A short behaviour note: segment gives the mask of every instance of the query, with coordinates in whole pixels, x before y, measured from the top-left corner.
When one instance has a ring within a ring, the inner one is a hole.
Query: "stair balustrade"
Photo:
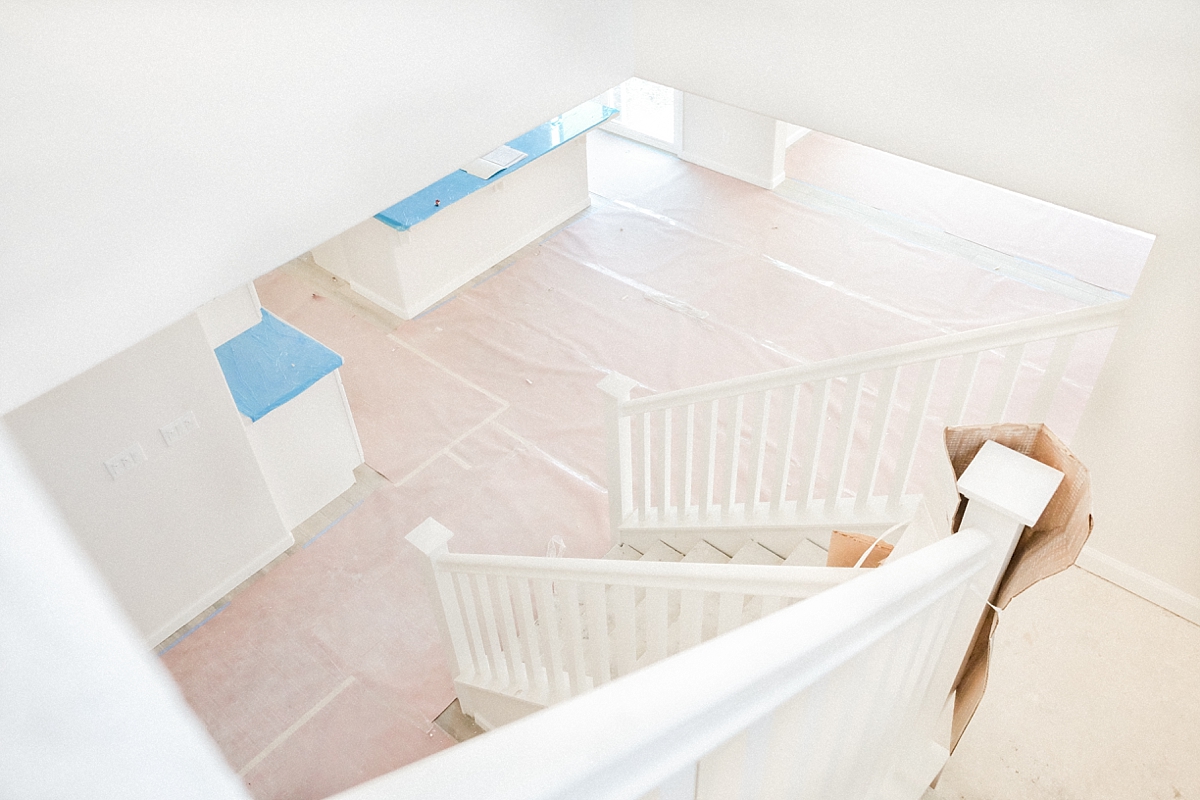
[[[431,591],[440,601],[445,636],[456,667],[455,682],[463,709],[486,728],[587,691],[841,583],[860,573],[861,569],[737,564],[669,563],[454,554],[446,547],[453,533],[429,518],[406,537],[429,557]],[[518,700],[518,704],[487,702],[498,694]]]
[[[996,444],[987,443],[958,482],[968,501],[960,532],[763,617],[587,692],[336,796],[340,800],[489,797],[529,800],[632,800],[650,797],[672,800],[827,798],[918,800],[945,763],[948,750],[938,743],[939,720],[979,621],[1025,525],[1034,523],[1058,486],[1063,474]],[[484,568],[493,558],[450,556],[444,547],[450,532],[429,520],[409,536],[432,556],[434,578],[448,617],[457,613],[457,590],[496,576]],[[560,584],[529,564],[503,574],[541,583],[543,621],[554,614],[552,598],[563,597],[569,610],[578,605],[568,586],[603,583],[609,568],[671,567],[664,578],[691,564],[603,564],[585,563]],[[486,645],[504,625],[457,620],[455,652],[461,669],[483,670],[494,652]],[[767,568],[784,584],[787,568]]]
[[[1118,326],[1128,300],[1004,324],[712,384],[630,399],[637,382],[614,372],[598,384],[610,397],[606,418],[610,519],[614,544],[641,530],[703,531],[715,528],[758,529],[853,525],[860,529],[885,526],[908,517],[916,501],[914,463],[924,433],[952,425],[1000,422],[1016,413],[1022,422],[1044,422],[1070,364],[1077,336]]]

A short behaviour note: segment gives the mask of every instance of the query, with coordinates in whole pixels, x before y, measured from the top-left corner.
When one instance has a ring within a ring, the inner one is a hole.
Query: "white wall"
[[[1132,569],[1194,597],[1200,595],[1200,271],[1200,27],[1200,5],[1189,0],[1095,3],[1090,0],[1004,0],[980,5],[941,0],[906,3],[860,0],[839,3],[762,0],[748,4],[691,3],[680,0],[637,0],[635,7],[636,75],[654,81],[956,172],[1158,235],[1129,312],[1073,444],[1094,475],[1096,527],[1092,546]]]
[[[158,643],[294,542],[275,507],[218,364],[196,314],[190,316],[3,417],[44,487],[144,637],[151,643]],[[147,460],[114,479],[103,462],[135,443],[141,446]],[[169,447],[159,429],[192,411],[199,427]]]
[[[0,269],[6,280],[0,304],[0,409],[2,414],[190,313],[203,303],[299,255],[496,146],[626,79],[632,72],[629,0],[560,3],[555,0],[410,2],[367,0],[315,3],[248,3],[223,0],[178,4],[15,1],[0,6]]]
[[[776,188],[785,179],[784,156],[790,126],[777,120],[703,97],[684,92],[680,94],[682,101],[682,143],[679,154],[682,159],[765,188]]]
[[[160,661],[147,651],[35,481],[0,424],[0,556],[0,737],[0,797],[28,800],[83,798],[110,800],[245,800],[249,795],[187,704]]]

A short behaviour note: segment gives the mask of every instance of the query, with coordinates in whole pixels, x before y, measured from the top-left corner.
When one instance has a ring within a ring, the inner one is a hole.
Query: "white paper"
[[[527,157],[526,153],[507,146],[503,145],[471,163],[462,169],[474,176],[485,180],[489,179],[498,172],[509,167]]]

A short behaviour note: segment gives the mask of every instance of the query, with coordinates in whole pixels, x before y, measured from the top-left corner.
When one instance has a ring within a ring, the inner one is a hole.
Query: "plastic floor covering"
[[[1129,291],[1145,256],[1144,235],[813,133],[788,154],[789,184],[774,193],[695,166],[646,147],[598,131],[589,136],[589,175],[594,205],[572,223],[415,320],[393,325],[290,271],[279,269],[256,282],[264,306],[345,357],[342,375],[368,463],[389,481],[325,534],[271,570],[162,658],[229,761],[257,798],[321,798],[454,744],[433,722],[455,696],[420,569],[421,555],[402,538],[428,516],[457,533],[449,546],[456,552],[544,555],[551,536],[565,540],[567,557],[597,557],[609,548],[602,396],[595,384],[612,369],[634,378],[648,391],[663,391],[1079,307],[1080,299],[979,266],[970,247],[935,247],[916,234],[934,223],[972,245],[1001,251],[1119,291]],[[1098,335],[1071,368],[1056,430],[1069,437],[1107,349],[1108,338]],[[1107,236],[1103,262],[1077,256]]]

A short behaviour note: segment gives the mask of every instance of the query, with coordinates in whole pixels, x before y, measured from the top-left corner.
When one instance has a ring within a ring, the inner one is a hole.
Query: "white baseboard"
[[[590,207],[591,198],[589,193],[581,202],[562,211],[553,217],[542,220],[531,230],[525,231],[491,253],[445,281],[435,290],[411,304],[411,308],[398,315],[405,319],[412,319],[443,301],[452,294],[460,289],[525,246],[536,241],[554,229]],[[395,312],[393,307],[384,306],[387,310]],[[373,297],[367,296],[374,302],[380,302]]]
[[[1200,597],[1185,592],[1165,582],[1112,557],[1100,552],[1089,546],[1085,546],[1077,560],[1076,565],[1137,595],[1195,624],[1200,624]]]
[[[680,159],[697,165],[766,189],[773,189],[780,185],[786,176],[781,174],[768,179],[764,179],[745,171],[730,167],[712,160],[682,151],[679,155]]]
[[[176,614],[146,637],[146,642],[150,648],[156,647],[202,612],[280,555],[296,542],[289,531],[284,538],[274,543],[239,570],[230,576],[193,603]]]

